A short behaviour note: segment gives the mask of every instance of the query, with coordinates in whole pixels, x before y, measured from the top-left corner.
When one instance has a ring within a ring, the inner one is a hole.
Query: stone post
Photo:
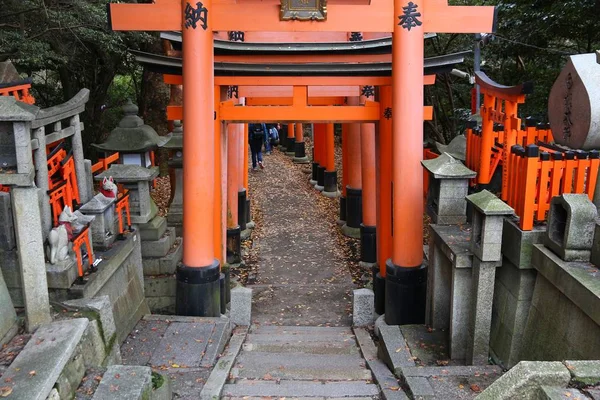
[[[466,197],[468,190],[468,180],[476,176],[476,172],[469,169],[461,162],[457,160],[447,153],[444,153],[435,159],[425,160],[421,162],[430,175],[426,209],[427,213],[432,219],[432,223],[439,224],[461,224],[466,222]]]
[[[484,190],[466,197],[473,207],[473,223],[470,241],[470,249],[473,254],[471,286],[471,295],[472,299],[468,330],[466,362],[471,365],[486,365],[488,360],[491,325],[491,319],[495,280],[495,269],[502,264],[501,246],[504,217],[513,215],[513,209],[487,190]]]
[[[38,144],[38,148],[34,152],[34,162],[36,173],[35,178],[36,186],[42,190],[41,194],[43,199],[41,213],[43,231],[42,232],[44,240],[52,228],[52,214],[49,199],[47,192],[49,190],[48,177],[48,169],[46,149],[45,131],[45,127],[41,126],[33,131],[33,139],[37,140]]]
[[[18,253],[21,272],[21,276],[26,314],[26,320],[27,330],[31,332],[43,324],[51,321],[50,308],[45,265],[44,248],[44,242],[40,228],[41,224],[40,211],[38,201],[38,188],[13,188],[12,193],[12,202]]]
[[[87,177],[84,160],[83,146],[81,134],[81,126],[79,114],[75,114],[70,121],[70,125],[74,128],[75,132],[72,138],[72,148],[77,178],[77,182],[81,203],[84,204],[90,200],[88,187],[92,183],[87,181],[86,177]]]

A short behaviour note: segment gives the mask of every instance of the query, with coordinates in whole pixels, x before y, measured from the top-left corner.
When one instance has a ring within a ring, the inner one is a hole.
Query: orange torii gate
[[[280,16],[278,2],[274,0],[259,3],[242,0],[207,0],[193,3],[187,0],[157,0],[151,4],[111,4],[109,19],[114,30],[183,31],[183,83],[186,89],[183,95],[183,119],[185,123],[184,148],[197,157],[184,157],[184,234],[185,240],[183,265],[177,271],[177,314],[214,316],[219,314],[219,263],[214,257],[213,242],[214,176],[215,120],[218,111],[221,120],[240,122],[256,121],[256,115],[249,115],[249,107],[235,107],[225,101],[214,111],[215,86],[231,85],[252,86],[264,84],[294,86],[293,106],[278,107],[279,120],[328,122],[337,121],[379,121],[380,105],[337,107],[333,106],[311,107],[307,105],[307,85],[331,85],[331,77],[214,77],[213,31],[263,31],[265,26],[272,32],[318,31],[323,32],[392,32],[392,79],[374,76],[369,83],[362,77],[342,85],[391,86],[392,106],[390,111],[397,117],[392,119],[393,179],[393,241],[391,257],[386,264],[386,321],[390,324],[420,323],[424,318],[426,281],[426,269],[423,265],[422,234],[423,223],[422,176],[420,161],[422,157],[424,32],[473,33],[493,31],[495,17],[494,6],[449,6],[446,0],[426,0],[414,2],[405,0],[373,0],[368,4],[337,0],[327,5],[327,18],[322,21],[283,20]],[[254,105],[253,110],[262,116],[268,111],[272,121],[274,109],[264,110]]]

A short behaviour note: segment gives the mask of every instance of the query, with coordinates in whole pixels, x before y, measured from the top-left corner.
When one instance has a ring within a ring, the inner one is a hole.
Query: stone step
[[[349,341],[340,341],[328,342],[324,341],[288,342],[260,343],[248,343],[244,344],[243,349],[246,352],[281,353],[295,353],[318,354],[336,354],[359,355],[359,350],[354,341],[347,340]]]
[[[304,396],[302,397],[285,397],[286,400],[377,400],[381,398],[378,396],[364,396],[342,397],[308,397]],[[260,397],[252,396],[241,396],[243,397],[235,396],[226,396],[221,399],[228,400],[264,400],[270,397],[258,396]]]
[[[149,399],[152,393],[152,371],[150,367],[140,366],[131,366],[116,365],[108,367],[93,397],[93,400],[145,400]]]
[[[163,257],[168,254],[176,239],[175,228],[168,228],[164,234],[160,239],[152,241],[141,241],[141,247],[142,257],[152,257],[159,258]]]
[[[252,334],[289,334],[293,335],[298,334],[306,334],[308,335],[313,334],[317,335],[324,334],[344,334],[353,335],[352,329],[349,327],[329,327],[307,326],[261,326],[253,325],[251,331]]]
[[[35,333],[27,344],[2,376],[2,386],[10,386],[12,391],[9,399],[18,400],[45,400],[48,396],[61,375],[74,356],[77,348],[89,322],[85,317],[77,319],[64,320],[42,325]],[[75,382],[74,387],[78,386],[80,382]],[[78,380],[81,381],[82,373]]]
[[[182,238],[177,237],[174,244],[169,251],[164,257],[147,257],[142,260],[144,276],[167,275],[175,274],[178,263],[182,260],[183,250]]]
[[[289,353],[281,353],[277,354],[269,353],[252,352],[240,354],[231,372],[232,378],[262,379],[266,376],[275,379],[310,380],[372,380],[371,372],[365,368],[365,362],[360,356],[354,355],[295,354],[292,358]]]
[[[140,235],[142,241],[152,241],[159,240],[164,234],[167,229],[167,220],[163,217],[158,215],[145,224],[139,224],[138,227]]]
[[[266,344],[279,343],[295,343],[318,342],[329,342],[333,343],[342,342],[351,343],[357,345],[353,334],[333,334],[325,333],[317,335],[299,334],[292,335],[288,334],[254,334],[252,333],[248,335],[246,343]]]
[[[285,397],[289,396],[313,398],[346,398],[350,397],[369,398],[375,398],[379,395],[379,390],[376,384],[369,383],[365,381],[341,382],[317,382],[295,381],[281,381],[278,383],[274,381],[251,381],[247,380],[234,384],[226,384],[223,389],[222,396],[237,397],[247,398],[244,396],[259,397]]]

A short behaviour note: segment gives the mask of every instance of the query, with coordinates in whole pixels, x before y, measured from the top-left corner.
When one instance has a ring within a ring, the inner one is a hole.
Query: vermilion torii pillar
[[[335,148],[334,127],[334,123],[327,123],[324,136],[324,169],[323,188],[322,194],[327,197],[334,198],[339,195],[337,185],[337,173],[335,165]]]
[[[375,123],[361,123],[361,164],[362,186],[362,222],[360,226],[360,258],[361,266],[367,270],[371,270],[377,261],[376,254],[376,211],[377,207],[376,194],[376,166],[375,143]],[[370,86],[363,86],[361,90],[362,94],[360,102],[374,99],[375,91],[374,87]]]
[[[309,163],[308,157],[306,155],[305,149],[305,145],[303,131],[303,124],[297,122],[295,133],[295,153],[293,161],[295,163],[304,164]]]
[[[360,137],[361,133],[361,123],[350,123],[348,127],[347,139],[347,172],[346,203],[346,224],[342,226],[342,232],[347,236],[356,238],[360,238],[360,225],[362,222],[362,182],[361,159],[361,141]],[[347,104],[350,106],[355,106],[359,104],[359,97],[347,97]]]
[[[449,7],[446,0],[419,0],[414,1],[394,0],[394,27],[392,41],[392,74],[393,178],[393,236],[392,257],[386,263],[385,321],[391,325],[424,323],[427,273],[423,260],[423,177],[415,167],[422,160],[423,122],[423,81],[414,79],[423,75],[424,41],[425,26],[429,32],[488,32],[493,30],[494,16],[493,7]]]

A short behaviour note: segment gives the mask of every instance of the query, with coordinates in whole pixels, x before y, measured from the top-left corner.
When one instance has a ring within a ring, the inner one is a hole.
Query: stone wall
[[[143,315],[150,313],[144,294],[142,271],[141,249],[139,236],[138,232],[125,235],[125,240],[115,242],[111,249],[105,252],[97,252],[95,256],[104,259],[98,266],[98,272],[91,274],[88,282],[84,285],[75,285],[69,290],[51,290],[50,295],[53,300],[62,301],[81,298],[88,299],[104,296],[108,296],[112,307],[116,329],[116,339],[119,344],[123,341]]]
[[[1,271],[0,272],[0,346],[10,340],[16,331],[17,324],[16,323],[16,314]]]
[[[525,330],[521,355],[521,360],[553,360],[576,359],[585,360],[600,359],[600,285],[598,285],[598,269],[591,264],[583,262],[565,262],[544,246],[536,245],[533,252],[532,261],[538,272],[530,310]]]

